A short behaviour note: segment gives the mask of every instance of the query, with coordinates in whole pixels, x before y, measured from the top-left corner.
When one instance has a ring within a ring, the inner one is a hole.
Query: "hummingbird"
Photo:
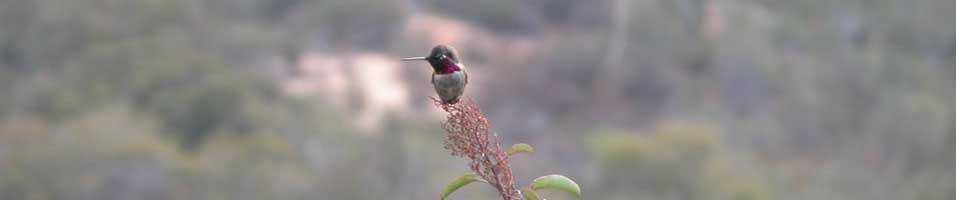
[[[468,76],[455,49],[449,46],[443,45],[438,45],[433,48],[428,56],[422,57],[412,57],[399,59],[402,61],[425,60],[432,66],[433,72],[431,78],[431,82],[443,105],[444,104],[454,104],[458,102],[464,91],[465,86],[468,82]]]

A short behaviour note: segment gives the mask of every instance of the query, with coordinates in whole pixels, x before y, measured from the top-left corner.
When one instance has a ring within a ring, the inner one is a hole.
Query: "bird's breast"
[[[463,86],[464,82],[464,72],[460,71],[444,74],[435,74],[433,78],[433,84],[437,87],[441,88],[452,87],[459,87]]]
[[[466,74],[462,71],[452,72],[454,73],[442,74],[433,74],[433,78],[432,82],[438,95],[443,103],[452,103],[456,102],[459,97],[463,94],[466,83]]]

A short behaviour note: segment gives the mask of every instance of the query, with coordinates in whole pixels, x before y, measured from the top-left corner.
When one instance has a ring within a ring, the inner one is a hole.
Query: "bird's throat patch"
[[[461,67],[456,64],[453,62],[447,60],[443,62],[444,67],[443,68],[438,70],[436,73],[439,74],[448,74],[453,73],[459,71],[461,71]]]

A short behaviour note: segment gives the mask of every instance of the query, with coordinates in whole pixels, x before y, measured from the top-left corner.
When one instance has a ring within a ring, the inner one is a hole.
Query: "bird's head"
[[[433,48],[428,56],[424,57],[418,57],[402,58],[401,61],[422,60],[428,61],[433,68],[436,72],[450,71],[450,68],[454,68],[454,70],[459,70],[460,66],[460,61],[457,53],[454,48],[444,45],[438,45]]]

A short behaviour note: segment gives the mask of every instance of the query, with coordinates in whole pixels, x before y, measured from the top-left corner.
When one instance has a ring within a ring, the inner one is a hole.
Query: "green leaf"
[[[580,188],[574,181],[562,175],[548,175],[546,176],[542,176],[535,179],[534,180],[531,185],[531,189],[535,190],[546,189],[553,189],[565,191],[570,193],[578,197],[581,197],[581,193]]]
[[[453,181],[447,185],[443,191],[442,190],[441,199],[443,200],[453,192],[462,187],[466,185],[479,180],[477,176],[477,175],[469,173],[461,176]]]
[[[524,196],[525,200],[541,200],[537,194],[537,193],[530,189],[528,188],[526,188],[521,190],[522,195]]]
[[[533,147],[530,146],[530,145],[522,143],[517,143],[519,144],[514,144],[507,152],[508,155],[511,156],[515,154],[523,152],[527,152],[530,153],[534,151]]]

